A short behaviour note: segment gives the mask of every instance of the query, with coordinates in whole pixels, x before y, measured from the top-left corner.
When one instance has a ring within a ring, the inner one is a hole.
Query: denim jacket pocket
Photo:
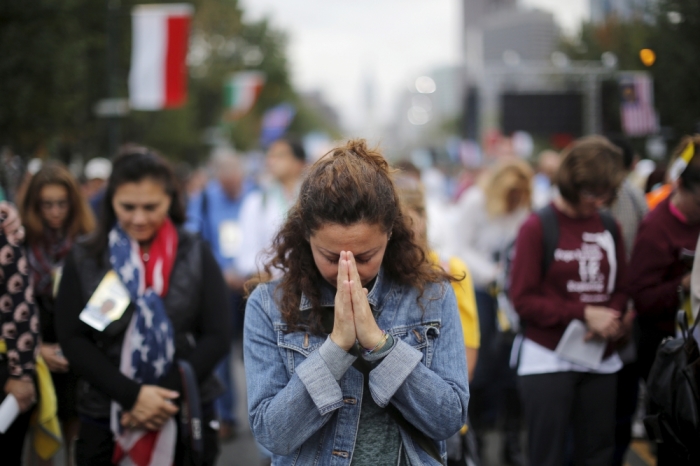
[[[290,377],[294,373],[295,367],[302,363],[311,353],[317,350],[326,341],[327,337],[312,334],[310,331],[299,331],[291,333],[286,333],[286,324],[276,323],[274,325],[277,336],[278,347],[285,353],[285,362]]]
[[[390,330],[393,336],[402,340],[409,345],[423,353],[422,363],[427,367],[430,367],[434,349],[435,341],[440,332],[440,322],[429,322],[411,326],[398,328]]]

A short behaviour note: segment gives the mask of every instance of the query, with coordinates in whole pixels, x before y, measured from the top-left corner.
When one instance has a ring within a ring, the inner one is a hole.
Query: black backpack
[[[667,337],[660,345],[653,364],[647,379],[648,405],[644,423],[650,440],[668,445],[677,457],[692,464],[700,464],[700,352],[693,334],[699,320],[698,318],[689,330],[685,311],[679,311],[678,319],[683,335],[678,338]]]

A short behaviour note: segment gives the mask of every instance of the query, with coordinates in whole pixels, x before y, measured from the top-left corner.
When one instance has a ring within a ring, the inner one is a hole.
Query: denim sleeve
[[[277,342],[276,331],[268,311],[274,304],[266,285],[259,285],[247,302],[245,315],[244,338],[244,357],[248,397],[249,422],[255,437],[260,443],[274,453],[280,455],[290,455],[329,421],[335,411],[343,405],[341,388],[335,378],[338,372],[346,370],[353,362],[336,352],[330,339],[323,344],[325,356],[334,360],[328,363],[324,360],[321,350],[313,351],[306,360],[297,367],[293,375],[289,376]]]
[[[432,361],[430,369],[421,363],[422,353],[400,339],[396,339],[395,347],[370,374],[369,386],[373,399],[379,406],[384,407],[391,401],[402,414],[405,419],[432,439],[441,440],[446,439],[458,431],[466,422],[469,397],[466,356],[464,349],[462,332],[455,297],[451,286],[445,282],[443,297],[435,302],[430,302],[429,306],[441,306],[441,323],[440,334],[434,341]]]

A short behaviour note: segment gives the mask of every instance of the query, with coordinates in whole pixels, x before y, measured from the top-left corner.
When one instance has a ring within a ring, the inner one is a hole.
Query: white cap
[[[32,175],[36,174],[41,168],[43,164],[43,161],[39,158],[34,158],[30,159],[27,165],[27,171]]]
[[[98,179],[102,179],[107,180],[111,174],[112,168],[112,164],[108,159],[100,157],[96,157],[88,161],[84,169],[84,173],[87,180]]]

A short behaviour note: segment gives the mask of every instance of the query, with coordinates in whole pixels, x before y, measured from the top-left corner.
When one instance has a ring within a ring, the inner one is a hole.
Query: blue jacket
[[[244,351],[248,396],[249,421],[256,439],[274,454],[273,465],[350,465],[358,428],[363,390],[363,374],[352,366],[356,357],[341,349],[328,337],[301,331],[285,333],[286,325],[283,321],[274,296],[280,294],[276,287],[277,281],[258,286],[248,300],[245,317]],[[394,344],[370,373],[369,389],[375,402],[382,408],[391,402],[410,423],[438,443],[444,464],[446,460],[445,440],[456,432],[466,423],[469,395],[465,350],[455,297],[450,284],[430,284],[421,299],[423,310],[417,303],[418,290],[391,282],[381,271],[367,298],[376,316],[378,325],[393,336]],[[438,464],[401,429],[402,442],[412,466]],[[320,284],[322,307],[334,307],[335,289],[325,283]],[[312,304],[302,295],[299,312],[309,312]]]
[[[194,195],[189,201],[187,207],[187,221],[184,229],[194,233],[200,233],[203,239],[209,243],[213,253],[223,272],[236,269],[236,260],[240,252],[227,251],[227,249],[236,249],[241,246],[222,244],[221,230],[224,223],[228,223],[231,227],[234,238],[229,238],[229,240],[240,243],[239,213],[245,197],[245,191],[242,191],[237,199],[229,199],[218,180],[211,180],[201,193]]]

